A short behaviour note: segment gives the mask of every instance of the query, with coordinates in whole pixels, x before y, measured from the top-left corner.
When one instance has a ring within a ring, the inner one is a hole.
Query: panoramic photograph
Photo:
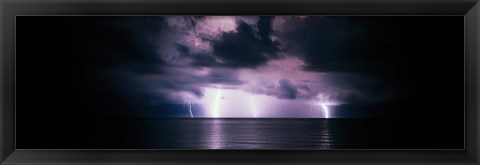
[[[16,149],[148,149],[201,150],[219,149],[238,150],[324,150],[347,149],[464,149],[464,16],[231,16],[170,16],[16,16]]]

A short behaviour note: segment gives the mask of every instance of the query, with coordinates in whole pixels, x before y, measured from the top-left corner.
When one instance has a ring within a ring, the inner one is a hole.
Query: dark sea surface
[[[444,127],[448,121],[442,120],[425,122],[421,120],[377,119],[209,119],[193,119],[123,118],[125,119],[85,120],[66,120],[61,123],[51,121],[49,125],[31,125],[41,129],[29,130],[17,128],[17,148],[22,149],[115,149],[288,149],[306,149],[310,150],[325,149],[463,149],[463,124],[448,123],[452,127]]]
[[[305,149],[309,150],[326,149],[463,149],[463,130],[461,125],[449,128],[442,127],[440,122],[426,122],[411,120],[377,119],[209,119],[188,119],[126,118],[124,119],[93,120],[83,126],[71,127],[66,127],[61,131],[48,132],[27,140],[28,136],[19,136],[18,148],[88,148],[93,149],[97,148],[108,149],[289,149]],[[51,125],[57,127],[61,125]]]

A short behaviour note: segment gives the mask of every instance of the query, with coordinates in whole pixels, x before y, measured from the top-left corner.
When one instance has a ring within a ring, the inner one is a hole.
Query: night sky
[[[18,16],[16,20],[17,116],[24,119],[67,117],[77,118],[126,117],[295,117],[317,118],[384,117],[399,118],[452,118],[463,121],[463,62],[463,16],[227,16],[121,16],[79,16],[71,17],[61,16],[39,17]]]

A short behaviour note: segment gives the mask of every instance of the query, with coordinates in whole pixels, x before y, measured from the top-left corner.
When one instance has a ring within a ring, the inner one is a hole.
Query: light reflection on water
[[[210,132],[208,137],[209,137],[207,141],[208,141],[208,146],[206,146],[210,149],[221,149],[223,148],[224,134],[222,128],[222,124],[220,120],[216,119],[214,121],[213,119],[210,129],[206,131],[208,131]]]
[[[320,149],[330,149],[334,147],[332,145],[334,144],[332,140],[329,128],[328,120],[323,120],[322,123],[322,129],[320,141]]]
[[[192,119],[145,119],[133,120],[115,125],[122,128],[122,135],[111,136],[113,140],[117,140],[122,145],[131,148],[154,149],[190,149],[196,150],[209,149],[264,149],[287,150],[304,149],[308,150],[339,149],[364,149],[396,147],[404,144],[399,137],[396,127],[392,127],[391,121],[385,120],[341,119],[224,119]]]
[[[188,143],[182,142],[182,138],[178,139],[178,143],[184,144],[186,148],[205,149],[328,149],[332,148],[334,143],[327,119],[320,122],[304,122],[300,120],[292,120],[287,122],[283,121],[269,120],[243,120],[211,119],[209,120],[198,120],[191,124],[190,128],[197,129],[197,131],[179,132],[179,135],[188,134],[196,137],[193,142]]]

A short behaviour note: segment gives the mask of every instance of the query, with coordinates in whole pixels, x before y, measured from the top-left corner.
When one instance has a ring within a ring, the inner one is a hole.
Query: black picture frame
[[[473,165],[480,163],[479,122],[479,90],[478,86],[479,62],[479,45],[480,5],[477,0],[328,0],[177,0],[105,0],[101,1],[81,0],[0,0],[1,24],[0,92],[0,160],[1,164],[113,164],[117,163],[126,164],[273,164],[367,164],[375,163],[386,164],[462,164]],[[15,149],[15,16],[20,15],[358,15],[464,15],[465,21],[465,112],[465,150],[351,150],[287,151],[215,150],[202,151],[192,150],[20,150]]]

